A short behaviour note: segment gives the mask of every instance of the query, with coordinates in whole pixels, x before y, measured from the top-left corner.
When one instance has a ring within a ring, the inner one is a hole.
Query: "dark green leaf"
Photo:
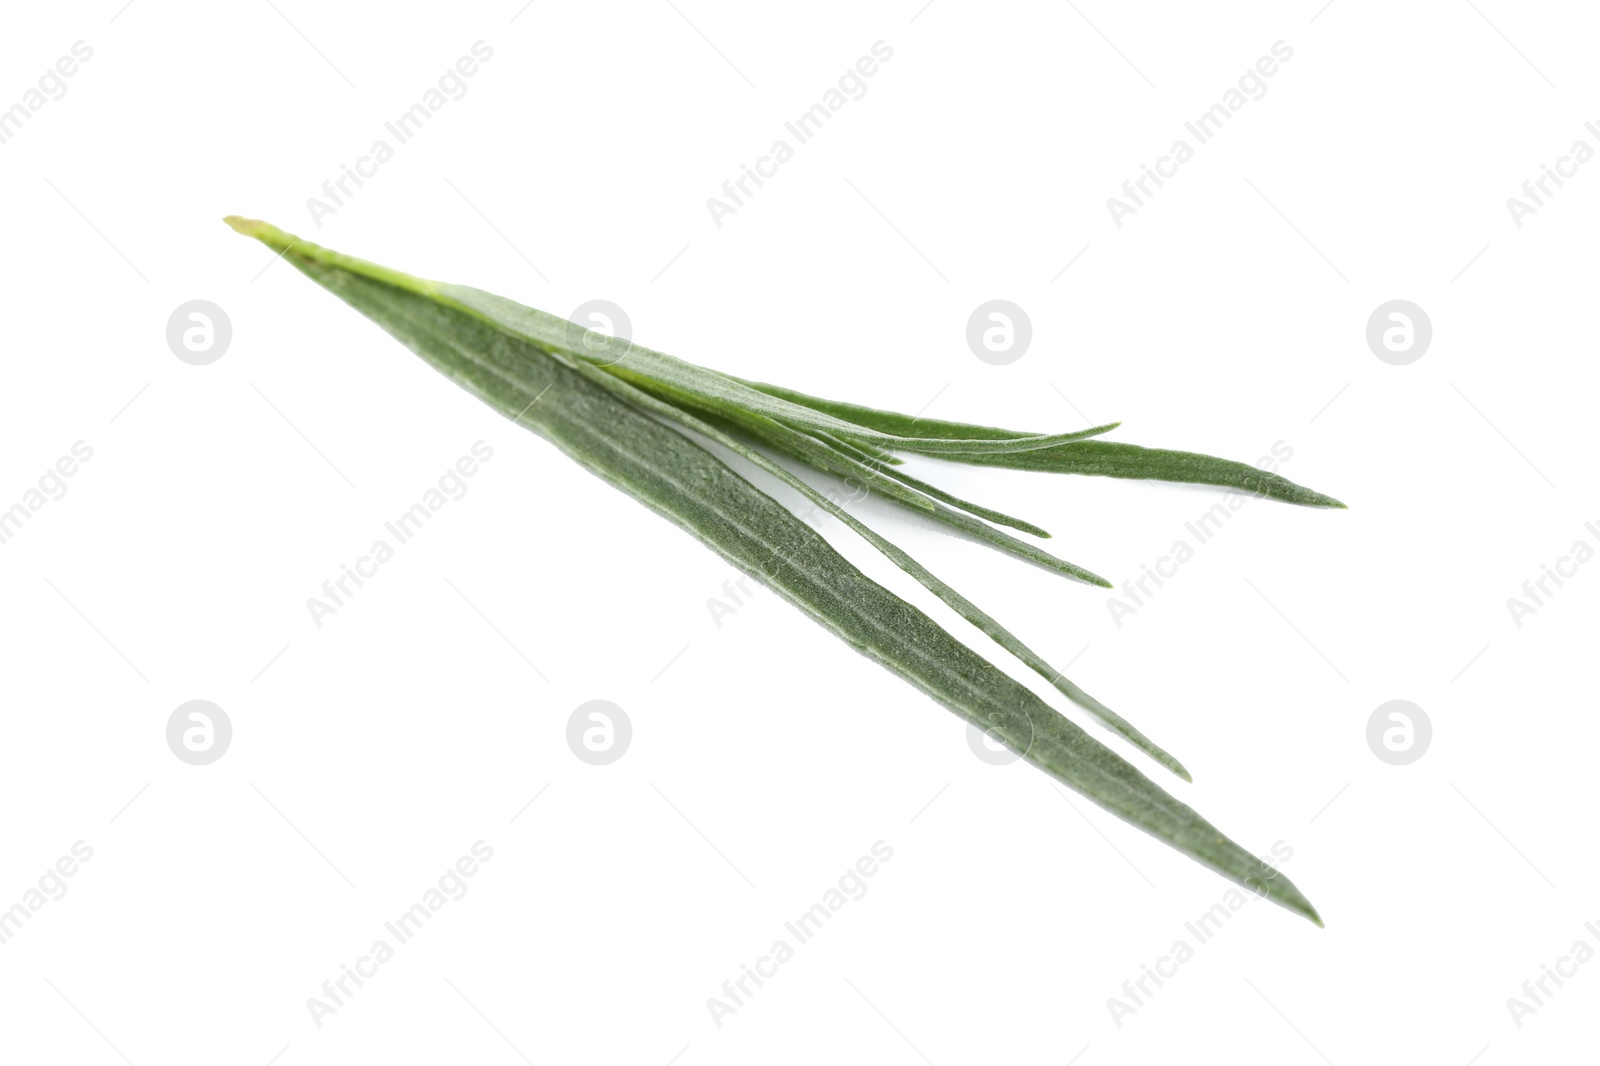
[[[263,224],[230,218],[234,227],[282,251],[289,262],[389,331],[429,363],[503,413],[548,439],[574,460],[695,536],[721,556],[763,582],[857,649],[894,671],[975,726],[980,727],[1088,798],[1238,883],[1321,924],[1312,905],[1288,879],[1254,857],[1013,679],[947,633],[928,616],[863,574],[806,525],[711,453],[597,380],[595,373],[529,343],[479,312],[456,306],[443,287],[329,252]]]

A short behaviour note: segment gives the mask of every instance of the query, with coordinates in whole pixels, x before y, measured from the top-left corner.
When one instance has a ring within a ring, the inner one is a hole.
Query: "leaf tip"
[[[1326,924],[1310,901],[1296,888],[1291,884],[1287,886],[1287,894],[1276,897],[1275,902],[1304,917],[1319,928],[1326,928]]]
[[[1348,509],[1348,505],[1343,502],[1328,495],[1311,489],[1294,486],[1297,492],[1294,496],[1284,497],[1290,502],[1298,503],[1308,506],[1326,509]]]

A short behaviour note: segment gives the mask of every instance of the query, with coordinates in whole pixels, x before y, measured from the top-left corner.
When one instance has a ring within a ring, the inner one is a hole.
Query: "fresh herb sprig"
[[[896,451],[1017,469],[1211,484],[1309,506],[1344,507],[1336,500],[1254,467],[1213,457],[1099,441],[1116,423],[1073,433],[1042,434],[924,419],[813,397],[776,386],[751,383],[636,345],[596,358],[571,322],[480,290],[425,280],[323,248],[263,222],[231,216],[227,224],[273,249],[303,273],[366,315],[445,375],[675,524],[806,612],[831,631],[1090,800],[1240,884],[1322,925],[1312,904],[1286,877],[1245,850],[1021,684],[843,558],[819,535],[680,428],[747,460],[834,516],[987,636],[1124,739],[1186,781],[1191,776],[1178,760],[1068,679],[985,612],[829,498],[765,454],[770,451],[858,485],[997,548],[1086,583],[1109,587],[1105,579],[996,528],[998,524],[1042,538],[1049,533],[1024,520],[961,499],[899,471]]]

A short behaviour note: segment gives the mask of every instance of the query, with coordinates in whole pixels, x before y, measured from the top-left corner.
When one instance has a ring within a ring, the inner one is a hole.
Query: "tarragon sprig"
[[[862,573],[815,532],[698,441],[726,448],[797,491],[842,522],[968,621],[1127,741],[1187,781],[1190,775],[1177,760],[1064,676],[981,609],[825,495],[765,454],[769,450],[861,486],[1005,551],[1094,585],[1108,582],[994,527],[998,524],[1045,537],[1037,526],[950,495],[897,469],[896,451],[1024,469],[1204,482],[1318,506],[1343,505],[1283,479],[1227,460],[1093,441],[1116,424],[1073,433],[1039,434],[913,418],[750,383],[633,344],[620,359],[595,359],[572,323],[480,290],[428,281],[328,250],[258,221],[229,217],[228,224],[283,254],[292,265],[382,326],[434,367],[600,476],[683,528],[859,649],[1087,798],[1238,883],[1322,924],[1309,900],[1283,875],[1253,856],[1018,682],[945,631],[927,615]]]

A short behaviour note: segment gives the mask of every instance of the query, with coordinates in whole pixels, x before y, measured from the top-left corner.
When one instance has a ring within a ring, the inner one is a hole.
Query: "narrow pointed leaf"
[[[1035,433],[913,416],[839,401],[828,400],[776,385],[724,376],[773,397],[831,415],[851,424],[905,437],[914,436],[926,438],[1007,440],[1037,437]],[[1085,432],[1100,435],[1118,427],[1121,423],[1111,423]]]
[[[891,465],[901,465],[905,461],[890,451],[865,443],[849,444],[836,437],[820,432],[812,434],[842,449],[847,449],[865,461],[869,459],[881,463]]]
[[[596,381],[629,401],[708,437],[794,489],[846,525],[968,621],[1074,701],[1095,715],[1101,722],[1187,782],[1193,779],[1182,764],[1116,713],[1076,685],[986,613],[891,542],[886,540],[828,497],[766,457],[761,452],[726,433],[716,425],[696,417],[683,408],[657,398],[624,381],[611,377],[585,363],[577,367],[588,379]]]
[[[1073,444],[1006,456],[961,456],[960,461],[976,465],[1001,466],[1012,469],[1199,484],[1222,487],[1304,506],[1344,509],[1345,503],[1251,464],[1207,455],[1106,441],[1084,441]]]
[[[912,476],[899,469],[887,466],[869,455],[860,460],[865,465],[878,470],[883,474],[931,498],[947,504],[982,519],[1045,539],[1051,539],[1051,534],[1042,528],[1018,518],[966,500]],[[849,444],[829,440],[837,447],[848,448]]]
[[[1082,440],[1074,443],[995,455],[973,453],[941,454],[910,444],[902,449],[970,464],[1025,470],[1200,484],[1229,488],[1291,503],[1316,507],[1345,508],[1341,501],[1249,464],[1196,453],[1152,448],[1101,440]],[[913,425],[921,437],[1015,435],[1014,431],[924,419],[816,397],[766,383],[744,382],[758,391],[861,426],[884,432],[903,433]]]
[[[440,298],[431,284],[335,255],[262,224],[230,219],[235,228],[280,249],[294,266],[380,325],[430,364],[509,417],[549,440],[574,460],[701,540],[719,555],[767,585],[858,650],[894,671],[974,726],[988,731],[1031,762],[1103,807],[1239,884],[1321,924],[1313,906],[1288,879],[1248,852],[1027,689],[942,629],[930,617],[863,574],[806,525],[699,444],[597,383],[571,364]]]
[[[755,413],[745,412],[729,421],[758,441],[785,455],[913,506],[928,517],[963,534],[1042,567],[1098,587],[1111,588],[1111,583],[1099,575],[1008,534],[972,516],[945,506],[893,478],[894,472],[875,465],[862,464],[798,430]]]
[[[933,436],[887,432],[845,421],[818,410],[761,392],[731,377],[636,344],[629,344],[621,358],[596,363],[608,372],[674,401],[721,413],[751,411],[796,427],[826,432],[878,446],[939,455],[991,455],[1030,450],[1086,439],[1106,431],[1110,426],[1066,433],[1013,436],[976,435],[971,437]],[[594,361],[582,344],[583,332],[570,322],[483,291],[464,286],[434,283],[435,294],[456,306],[487,319],[543,349]]]
[[[912,557],[870,529],[830,499],[744,443],[728,435],[716,424],[699,419],[679,406],[657,398],[625,382],[592,372],[585,364],[586,375],[622,392],[625,398],[711,438],[786,483],[845,524],[968,621],[1109,727],[1186,781],[1193,779],[1181,763],[1115,712],[1072,682],[985,612],[919,564]]]

